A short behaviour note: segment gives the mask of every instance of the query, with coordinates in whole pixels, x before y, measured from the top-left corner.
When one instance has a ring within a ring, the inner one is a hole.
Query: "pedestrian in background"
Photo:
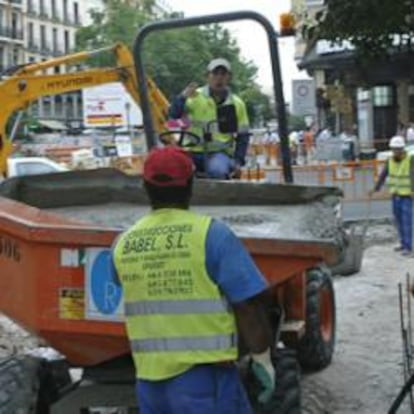
[[[393,214],[398,232],[400,243],[394,250],[399,251],[404,256],[414,257],[412,247],[412,197],[414,190],[414,167],[413,156],[407,153],[405,146],[405,141],[403,136],[395,136],[390,141],[389,146],[392,151],[392,156],[387,162],[379,177],[374,189],[370,192],[370,196],[381,189],[387,178],[389,190],[392,196],[392,204]]]

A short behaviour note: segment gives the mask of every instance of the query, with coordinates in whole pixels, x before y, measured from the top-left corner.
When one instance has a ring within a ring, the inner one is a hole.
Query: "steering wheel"
[[[180,147],[190,149],[201,144],[202,140],[200,136],[192,132],[184,130],[169,130],[162,132],[159,136],[159,140],[165,145],[172,145],[172,140],[167,138],[175,135],[179,135],[178,142],[174,142]],[[174,137],[171,138],[175,141]]]

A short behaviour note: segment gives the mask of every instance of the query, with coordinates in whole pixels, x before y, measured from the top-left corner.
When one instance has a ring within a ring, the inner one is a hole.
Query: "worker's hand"
[[[275,388],[275,382],[276,378],[275,371],[273,364],[271,360],[270,348],[262,354],[251,354],[252,362],[252,370],[254,375],[259,383],[262,387],[262,391],[260,393],[258,397],[259,402],[263,404],[267,404],[273,396]]]
[[[192,82],[182,91],[181,95],[186,98],[194,96],[196,91],[198,87],[198,85],[196,82]]]

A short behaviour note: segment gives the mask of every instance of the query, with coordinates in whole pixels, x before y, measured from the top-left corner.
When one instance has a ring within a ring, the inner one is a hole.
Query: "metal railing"
[[[24,31],[15,29],[9,26],[0,26],[0,37],[3,37],[11,39],[19,40],[23,40],[23,32]]]

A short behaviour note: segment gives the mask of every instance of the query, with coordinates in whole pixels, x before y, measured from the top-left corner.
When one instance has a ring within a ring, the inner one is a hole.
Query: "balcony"
[[[43,9],[43,10],[41,9],[39,13],[39,18],[44,20],[48,20],[49,18],[49,16],[47,12],[45,12],[47,11]]]
[[[52,17],[51,15],[50,20],[54,23],[61,23],[61,19],[56,13],[52,13]]]
[[[27,10],[27,13],[26,13],[28,17],[36,18],[38,16],[38,12],[37,11],[34,7],[33,5],[31,6],[29,6]]]
[[[23,5],[23,1],[21,0],[0,0],[0,4],[13,5],[11,6],[21,8]]]
[[[40,49],[38,45],[37,45],[33,42],[29,42],[28,46],[27,46],[26,50],[31,53],[39,53],[40,51]]]
[[[68,26],[74,26],[79,27],[81,26],[81,22],[79,18],[80,17],[71,18],[67,15],[66,14],[63,18],[63,23]]]
[[[0,37],[16,40],[22,41],[23,39],[23,32],[22,30],[18,30],[12,27],[8,26],[0,26]]]
[[[52,56],[52,49],[47,45],[41,45],[40,48],[40,54],[44,56]]]
[[[54,48],[52,52],[53,57],[58,57],[63,55],[64,54],[63,50],[62,50],[55,48]]]

